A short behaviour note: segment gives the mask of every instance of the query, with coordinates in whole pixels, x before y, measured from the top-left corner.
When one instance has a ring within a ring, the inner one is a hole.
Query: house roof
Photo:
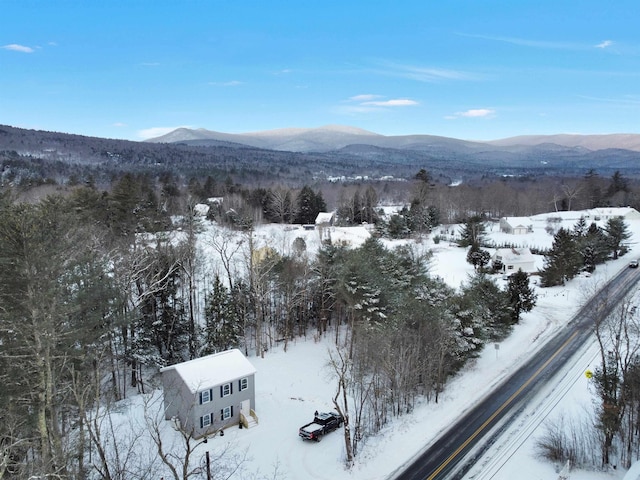
[[[605,216],[609,217],[614,216],[619,216],[624,217],[630,214],[639,214],[634,208],[630,207],[602,207],[589,210],[589,214],[590,213],[595,216]]]
[[[525,263],[535,262],[535,258],[531,252],[529,248],[522,248],[518,249],[512,248],[501,248],[496,250],[494,257],[499,256],[502,258],[502,262],[506,264],[510,264]]]
[[[327,223],[331,222],[332,219],[335,214],[335,212],[319,212],[316,218],[315,222],[316,224]]]
[[[175,370],[183,380],[189,389],[194,393],[204,388],[208,388],[219,385],[254,374],[257,370],[242,353],[240,350],[236,349],[229,350],[162,368],[161,372]]]
[[[532,216],[531,219],[535,221],[545,221],[549,218],[559,218],[565,221],[576,221],[583,217],[588,220],[592,220],[595,216],[606,217],[619,216],[624,217],[630,215],[638,215],[639,213],[633,207],[602,207],[587,210],[567,211],[562,211],[538,214]]]
[[[502,220],[508,223],[511,227],[516,228],[514,227],[522,226],[526,227],[532,224],[531,218],[529,217],[503,217]]]

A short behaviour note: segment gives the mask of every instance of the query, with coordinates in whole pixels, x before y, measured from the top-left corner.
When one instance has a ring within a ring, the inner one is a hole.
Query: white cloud
[[[122,127],[126,127],[127,125],[126,123],[120,122],[116,122],[112,124],[114,127],[118,127],[118,128]]]
[[[342,105],[334,109],[337,113],[350,115],[359,114],[363,114],[373,112],[379,112],[389,108],[412,106],[420,104],[417,101],[406,98],[400,98],[384,100],[385,96],[374,94],[360,94],[348,98],[344,103],[348,103],[348,105]]]
[[[375,73],[391,76],[405,78],[422,82],[432,82],[447,81],[478,80],[482,78],[480,75],[458,70],[447,69],[431,67],[426,67],[413,65],[399,64],[391,62],[381,62],[380,65],[385,70],[379,70]]]
[[[604,49],[613,45],[614,42],[610,40],[606,40],[594,46],[597,48]]]
[[[231,80],[233,81],[221,82],[209,82],[209,85],[215,86],[228,87],[232,87],[242,85],[244,84],[244,82],[236,80]]]
[[[495,111],[491,109],[471,109],[460,113],[460,116],[467,117],[487,117],[492,115],[496,112]]]
[[[190,126],[175,126],[173,127],[154,127],[146,129],[140,130],[137,133],[138,137],[144,140],[161,136],[180,128],[193,128]]]
[[[362,94],[360,95],[356,95],[349,98],[349,101],[360,102],[371,101],[382,97],[381,95],[371,94]]]
[[[9,44],[1,47],[0,48],[7,50],[20,52],[25,53],[33,53],[34,49],[30,47],[17,44]]]
[[[558,41],[534,40],[515,37],[506,37],[486,35],[480,35],[459,33],[456,35],[472,38],[476,38],[486,40],[502,42],[520,46],[536,48],[556,49],[565,50],[582,50],[586,48],[586,45],[574,43]]]
[[[362,105],[368,106],[368,105],[372,106],[385,107],[397,107],[417,105],[418,102],[408,99],[389,99],[391,100],[375,101],[367,101],[362,103]]]
[[[448,120],[452,120],[463,117],[466,118],[493,118],[496,112],[492,109],[471,109],[461,112],[457,112],[454,114],[443,117]]]

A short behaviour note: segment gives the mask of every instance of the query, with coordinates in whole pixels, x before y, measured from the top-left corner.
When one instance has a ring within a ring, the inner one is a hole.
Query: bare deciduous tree
[[[235,473],[239,472],[246,461],[246,450],[237,451],[232,443],[224,442],[217,448],[212,447],[210,441],[223,436],[221,428],[214,433],[203,438],[197,439],[193,438],[193,429],[184,428],[177,419],[165,421],[162,396],[156,395],[148,395],[144,403],[144,418],[148,432],[155,446],[158,457],[174,480],[185,480],[203,478],[218,480],[225,480],[231,478]]]
[[[351,428],[349,412],[349,403],[347,395],[349,387],[349,375],[350,363],[347,353],[340,348],[329,352],[330,364],[337,378],[337,387],[336,392],[333,398],[333,403],[337,411],[344,418],[344,438],[346,454],[346,463],[349,468],[353,463],[354,457],[351,434]]]

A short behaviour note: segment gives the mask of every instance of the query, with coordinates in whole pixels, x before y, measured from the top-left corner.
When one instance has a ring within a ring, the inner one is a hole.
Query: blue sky
[[[235,133],[293,127],[316,127],[331,124],[355,126],[386,135],[427,134],[483,140],[528,134],[582,133],[640,133],[640,3],[636,0],[603,1],[535,0],[360,1],[126,0],[0,0],[0,124],[104,137],[140,140],[183,126]]]

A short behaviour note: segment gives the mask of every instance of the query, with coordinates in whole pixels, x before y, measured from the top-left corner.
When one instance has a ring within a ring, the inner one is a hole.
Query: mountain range
[[[425,151],[449,150],[468,153],[486,151],[492,149],[516,153],[542,145],[549,149],[555,146],[585,151],[596,151],[610,149],[619,149],[640,152],[640,134],[579,135],[575,134],[540,135],[519,136],[490,141],[472,141],[432,135],[410,135],[388,136],[349,126],[329,125],[317,128],[291,128],[236,134],[218,132],[201,128],[197,129],[179,128],[165,135],[147,140],[153,143],[181,143],[204,146],[209,145],[218,145],[222,142],[232,143],[273,150],[296,152],[324,152],[335,151],[354,145],[365,145],[382,148]]]

